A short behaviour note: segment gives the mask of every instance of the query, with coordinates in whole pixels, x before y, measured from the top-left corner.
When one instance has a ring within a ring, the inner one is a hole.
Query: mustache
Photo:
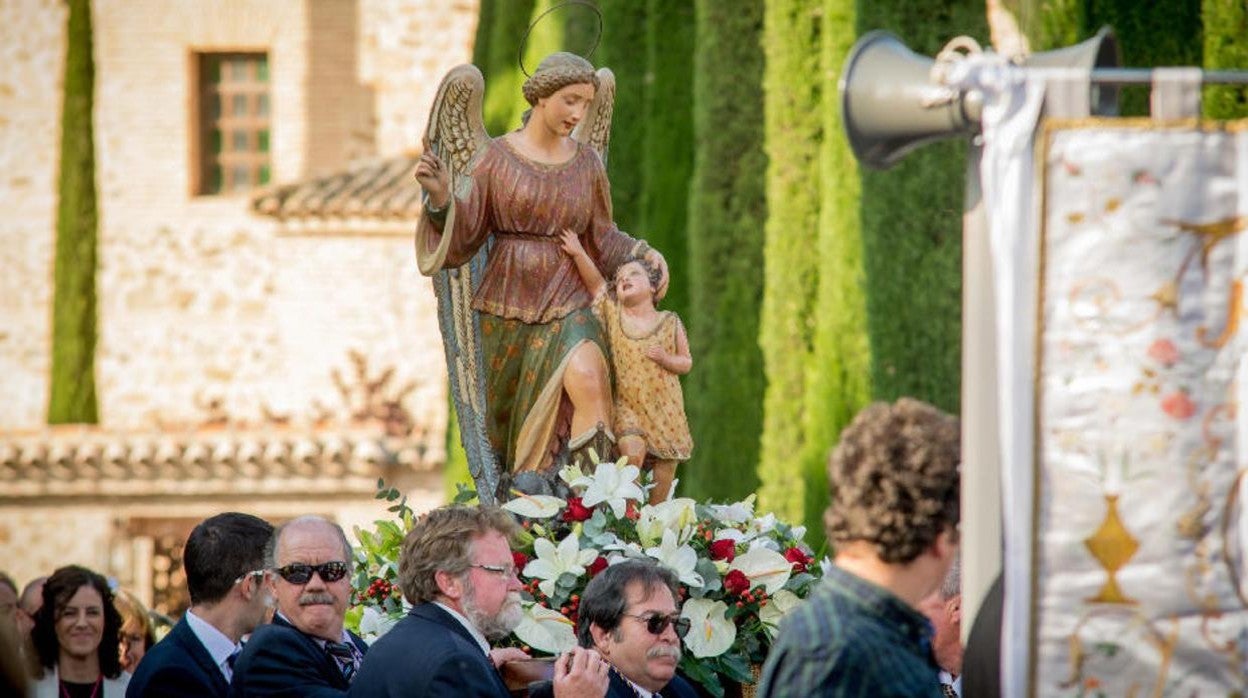
[[[333,595],[327,592],[309,592],[299,596],[298,603],[301,606],[316,605],[332,605],[335,601]]]
[[[665,658],[670,658],[674,660],[679,661],[681,657],[681,651],[679,647],[668,645],[656,645],[648,650],[646,654],[646,659]]]

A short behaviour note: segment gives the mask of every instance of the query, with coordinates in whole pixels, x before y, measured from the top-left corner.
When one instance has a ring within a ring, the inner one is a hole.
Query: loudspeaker
[[[872,31],[859,39],[849,53],[839,82],[843,123],[852,150],[861,163],[873,169],[885,169],[896,163],[907,153],[924,144],[959,135],[973,135],[979,128],[983,101],[977,92],[963,93],[932,82],[930,75],[934,60],[912,51],[893,34],[882,31]],[[1027,67],[1092,69],[1118,66],[1118,47],[1112,31],[1106,26],[1094,37],[1076,45],[1030,56],[1022,64]],[[1093,86],[1092,105],[1093,114],[1108,115],[1117,112],[1117,92],[1115,88]]]

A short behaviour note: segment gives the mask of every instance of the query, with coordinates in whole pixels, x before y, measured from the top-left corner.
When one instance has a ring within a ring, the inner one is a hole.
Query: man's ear
[[[590,628],[591,635],[594,642],[594,647],[601,655],[605,657],[609,655],[610,643],[612,632],[604,629],[599,625],[595,623],[591,623]]]
[[[457,601],[464,596],[464,589],[463,580],[458,576],[450,573],[444,570],[438,570],[435,574],[435,582],[439,589],[440,593],[450,599]]]
[[[962,616],[962,602],[961,595],[959,594],[945,601],[945,612],[951,623],[960,624]]]

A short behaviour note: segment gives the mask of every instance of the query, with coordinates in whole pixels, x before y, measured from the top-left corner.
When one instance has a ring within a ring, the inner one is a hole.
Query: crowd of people
[[[514,647],[493,647],[521,622],[521,587],[510,544],[518,532],[513,516],[497,508],[454,505],[438,508],[418,518],[403,542],[397,577],[411,612],[371,646],[345,628],[355,559],[349,540],[339,525],[318,516],[302,516],[276,526],[246,513],[221,513],[196,525],[182,555],[191,607],[158,643],[149,614],[132,594],[112,589],[103,575],[72,565],[19,587],[0,575],[0,609],[6,622],[0,636],[0,661],[9,694],[53,698],[335,696],[402,697],[406,696],[511,696],[503,676],[520,664],[549,676],[528,686],[528,695],[544,698],[583,696],[691,698],[699,693],[677,670],[689,621],[681,617],[676,574],[651,559],[626,559],[596,574],[580,599],[576,649],[543,664]],[[785,618],[761,675],[760,696],[961,696],[963,654],[959,636],[961,605],[958,565],[959,426],[956,419],[916,400],[870,406],[845,430],[828,466],[833,500],[825,519],[836,557],[816,591]]]

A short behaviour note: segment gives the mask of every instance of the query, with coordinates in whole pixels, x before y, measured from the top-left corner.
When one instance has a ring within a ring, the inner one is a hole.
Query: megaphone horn
[[[842,119],[848,140],[855,155],[866,167],[885,170],[918,146],[954,136],[968,136],[978,131],[982,104],[978,93],[962,93],[931,81],[933,60],[913,52],[895,36],[885,31],[872,31],[860,38],[849,53],[840,80]],[[1077,45],[1030,56],[1023,64],[1030,67],[1091,69],[1118,65],[1117,45],[1111,30],[1103,28],[1096,36]],[[1117,90],[1103,87],[1092,96],[1093,113],[1102,115],[1116,113]]]

